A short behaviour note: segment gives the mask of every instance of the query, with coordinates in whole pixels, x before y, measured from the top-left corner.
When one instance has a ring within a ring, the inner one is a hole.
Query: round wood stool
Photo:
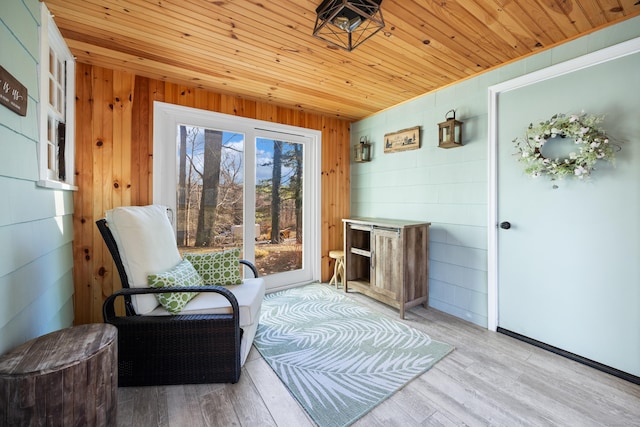
[[[344,250],[333,250],[329,252],[329,257],[336,260],[334,267],[334,273],[329,283],[330,285],[335,284],[336,288],[338,288],[338,283],[344,286]]]
[[[102,323],[70,327],[41,336],[19,346],[0,357],[0,425],[30,426],[55,424],[61,426],[116,426],[117,411],[117,329],[112,325]]]

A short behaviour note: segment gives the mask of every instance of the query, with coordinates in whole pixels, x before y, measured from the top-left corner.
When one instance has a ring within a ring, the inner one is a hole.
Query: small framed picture
[[[390,153],[416,149],[420,148],[420,126],[410,128],[391,133],[385,134],[384,139],[384,153]]]

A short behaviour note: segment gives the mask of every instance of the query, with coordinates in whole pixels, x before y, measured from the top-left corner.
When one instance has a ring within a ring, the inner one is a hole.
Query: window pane
[[[56,59],[55,52],[50,47],[49,52],[49,72],[55,79],[55,73]]]
[[[49,171],[49,179],[57,176],[57,134],[57,121],[53,117],[49,117],[47,122],[48,124],[48,130],[47,167]]]
[[[64,66],[63,61],[56,61],[56,62],[58,69],[56,76],[56,80],[58,84],[62,87],[64,86],[64,77],[65,75],[64,70]]]
[[[303,148],[302,144],[259,138],[256,142],[256,220],[262,232],[256,241],[255,251],[256,265],[261,275],[297,270],[302,268],[302,204]]]
[[[57,92],[57,98],[56,96],[57,102],[57,110],[61,117],[64,117],[64,96],[63,87],[59,86]]]
[[[50,144],[54,141],[55,135],[54,133],[55,129],[53,125],[54,125],[52,121],[53,120],[50,116],[47,121],[47,140]]]
[[[177,216],[176,220],[178,244],[182,251],[219,250],[242,247],[243,201],[243,167],[244,135],[220,130],[180,125],[178,129],[177,154],[178,173],[177,180]]]
[[[67,86],[66,81],[67,76],[66,73],[66,67],[67,65],[65,61],[60,61],[60,72],[59,83],[60,81],[59,90],[59,112],[63,121],[66,123],[66,108],[65,108],[67,100],[66,99],[66,90]]]
[[[49,177],[53,176],[55,171],[55,156],[56,148],[53,144],[48,144],[47,162],[48,161],[47,167],[50,172]]]
[[[54,80],[50,79],[49,80],[49,103],[51,107],[55,110],[57,105],[56,100],[56,89]]]

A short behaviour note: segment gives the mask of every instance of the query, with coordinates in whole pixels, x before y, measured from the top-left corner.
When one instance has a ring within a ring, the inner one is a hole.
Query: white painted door
[[[540,81],[524,82],[498,90],[496,95],[497,181],[497,203],[496,226],[504,222],[505,228],[497,227],[497,326],[636,376],[640,376],[640,142],[639,110],[640,74],[640,53],[627,56]],[[608,114],[603,126],[613,138],[622,141],[616,167],[601,162],[589,181],[582,182],[572,178],[560,181],[524,176],[512,140],[523,135],[529,123],[548,119],[555,113],[579,113],[583,111],[594,114]]]

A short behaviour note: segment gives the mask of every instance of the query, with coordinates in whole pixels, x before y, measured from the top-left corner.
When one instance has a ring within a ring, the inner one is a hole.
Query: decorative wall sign
[[[0,103],[21,116],[26,116],[27,112],[27,103],[28,97],[27,92],[27,88],[23,85],[1,66],[0,67]]]
[[[384,152],[389,153],[416,149],[420,148],[420,126],[406,129],[391,133],[385,134],[384,139]]]

